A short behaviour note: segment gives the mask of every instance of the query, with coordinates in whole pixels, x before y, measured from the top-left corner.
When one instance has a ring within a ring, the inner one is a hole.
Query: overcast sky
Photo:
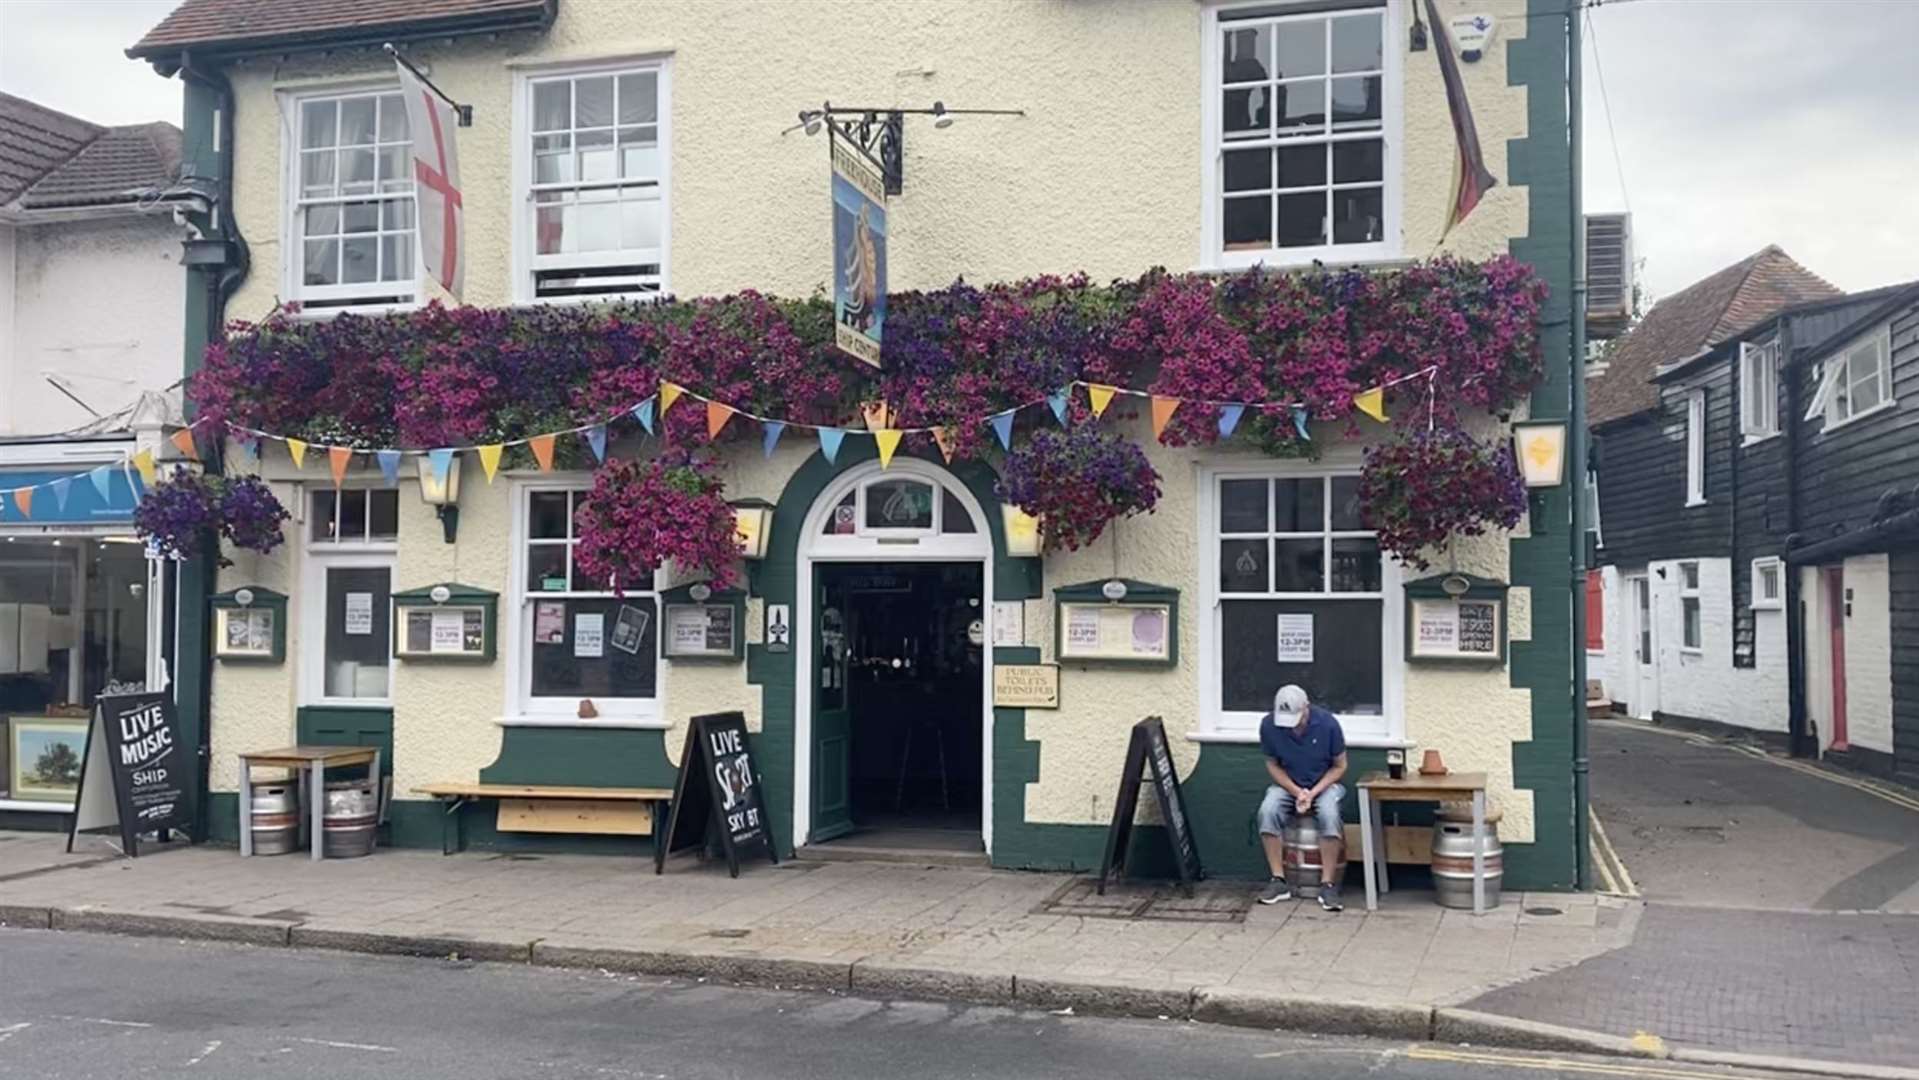
[[[1770,243],[1778,243],[1808,268],[1850,291],[1919,277],[1919,56],[1919,0],[1610,0],[1592,12],[1586,71],[1586,210],[1631,209],[1646,295],[1655,300]],[[121,53],[172,8],[175,0],[0,0],[0,89],[102,123],[179,120],[179,87]],[[1601,73],[1617,138],[1618,168],[1602,109]]]

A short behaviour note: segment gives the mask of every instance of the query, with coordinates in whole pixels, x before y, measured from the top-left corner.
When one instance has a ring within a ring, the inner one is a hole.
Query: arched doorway
[[[795,847],[839,839],[888,847],[991,850],[991,665],[987,620],[992,609],[993,541],[986,512],[961,480],[931,462],[900,457],[884,470],[874,461],[849,469],[823,488],[804,518],[797,554],[794,711],[795,759],[793,822]]]

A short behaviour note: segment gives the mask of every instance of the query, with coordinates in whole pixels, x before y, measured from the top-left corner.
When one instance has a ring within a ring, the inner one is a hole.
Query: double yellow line
[[[1405,1058],[1413,1060],[1493,1066],[1505,1068],[1655,1080],[1732,1080],[1737,1075],[1716,1069],[1689,1069],[1664,1063],[1602,1062],[1555,1057],[1549,1058],[1455,1050],[1432,1047],[1414,1047],[1405,1051]]]

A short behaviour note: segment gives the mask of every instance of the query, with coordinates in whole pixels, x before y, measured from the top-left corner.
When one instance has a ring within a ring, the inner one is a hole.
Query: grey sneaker
[[[1322,909],[1331,912],[1338,912],[1343,910],[1343,900],[1338,886],[1329,883],[1321,886],[1318,895],[1318,901]]]
[[[1268,885],[1259,898],[1259,903],[1269,905],[1293,898],[1293,891],[1289,883],[1282,877],[1275,877],[1269,880]]]

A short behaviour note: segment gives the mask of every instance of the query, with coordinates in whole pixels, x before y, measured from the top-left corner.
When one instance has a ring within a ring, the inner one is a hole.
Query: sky
[[[1590,211],[1630,209],[1645,298],[1654,301],[1773,242],[1843,290],[1859,290],[1919,277],[1919,62],[1911,51],[1919,36],[1919,0],[1605,0],[1591,11],[1585,68],[1585,208]],[[0,0],[0,89],[103,124],[180,119],[180,88],[121,52],[174,7],[174,0]]]

